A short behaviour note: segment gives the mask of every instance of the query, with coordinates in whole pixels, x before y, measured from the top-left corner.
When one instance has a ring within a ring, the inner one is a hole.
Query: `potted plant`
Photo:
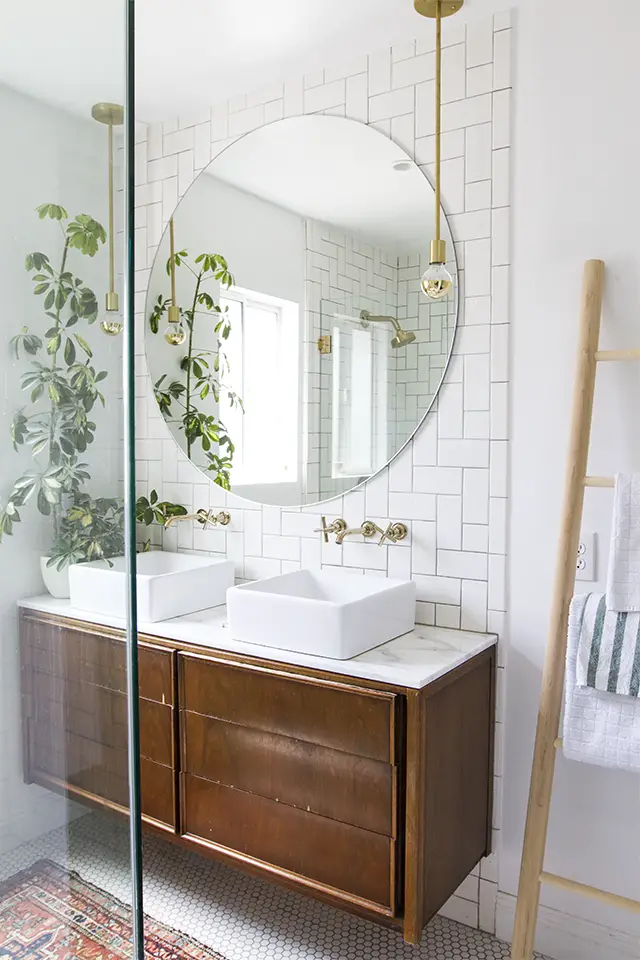
[[[0,510],[0,536],[13,534],[13,526],[21,520],[21,509],[34,497],[40,514],[50,518],[54,543],[60,537],[66,499],[75,495],[89,478],[88,465],[80,459],[94,439],[96,425],[89,417],[96,402],[105,402],[99,386],[108,373],[93,366],[91,347],[79,331],[97,320],[98,306],[94,292],[69,268],[73,254],[94,257],[106,237],[103,227],[89,215],[81,214],[72,219],[61,205],[48,203],[36,208],[40,218],[56,221],[60,225],[61,247],[54,262],[45,253],[33,252],[26,257],[25,266],[31,277],[34,295],[40,299],[46,327],[42,335],[33,332],[26,326],[12,338],[11,343],[17,359],[30,357],[29,367],[22,377],[22,389],[28,392],[28,406],[17,410],[12,423],[13,448],[30,447],[35,467],[17,479]],[[46,580],[48,556],[40,562]]]
[[[61,243],[54,263],[44,252],[29,253],[24,264],[31,275],[34,296],[40,298],[46,329],[40,334],[25,326],[10,340],[17,359],[28,359],[28,367],[22,376],[22,388],[27,394],[27,403],[15,413],[11,428],[14,449],[30,448],[35,467],[17,478],[5,502],[0,505],[0,542],[4,535],[12,535],[25,505],[34,499],[39,512],[51,521],[52,551],[41,559],[41,570],[46,587],[53,596],[68,597],[68,565],[73,562],[110,557],[123,552],[123,503],[117,499],[92,498],[81,490],[90,479],[89,466],[81,458],[95,438],[96,425],[89,415],[97,403],[106,403],[100,387],[108,373],[93,366],[93,350],[80,331],[96,322],[99,308],[95,294],[71,269],[71,258],[76,255],[94,257],[107,238],[103,226],[86,213],[72,219],[61,205],[46,203],[37,208],[38,217],[59,223]],[[165,507],[187,512],[176,504]]]
[[[59,534],[54,542],[50,557],[46,561],[45,570],[49,592],[57,598],[69,597],[69,566],[76,563],[103,560],[109,565],[111,558],[120,556],[125,552],[124,533],[124,501],[119,498],[92,498],[89,494],[77,492],[61,520]],[[187,514],[185,506],[159,500],[157,492],[152,489],[149,498],[142,496],[136,501],[136,520],[146,526],[156,523],[163,525],[169,517]],[[149,549],[148,540],[141,545],[143,550]]]

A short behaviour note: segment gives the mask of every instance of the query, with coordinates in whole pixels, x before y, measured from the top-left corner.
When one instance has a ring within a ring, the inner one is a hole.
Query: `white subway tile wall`
[[[465,25],[448,19],[444,24],[443,91],[443,200],[455,241],[460,270],[460,310],[458,336],[441,395],[422,427],[392,463],[363,487],[321,505],[298,508],[260,507],[208,483],[190,466],[158,418],[143,357],[138,359],[138,473],[142,493],[154,485],[162,497],[174,499],[192,508],[227,506],[232,516],[229,528],[206,535],[184,523],[165,544],[168,548],[228,555],[234,560],[238,578],[261,578],[300,567],[342,567],[346,575],[365,572],[415,578],[418,589],[418,619],[425,623],[501,632],[506,606],[506,529],[508,459],[510,118],[512,17],[501,13],[488,20]],[[140,137],[137,165],[139,326],[144,324],[142,297],[160,234],[179,199],[202,168],[240,135],[281,117],[324,111],[366,122],[398,142],[432,179],[434,155],[433,30],[425,24],[425,38],[325,68],[303,78],[217,104],[198,115],[150,127]],[[490,932],[494,929],[497,871],[495,852],[474,871],[442,910],[444,915]],[[378,520],[401,519],[409,525],[409,543],[379,547],[356,540],[324,545],[315,531],[322,514],[358,525],[366,516]],[[496,751],[494,852],[498,844],[500,821],[500,750]],[[407,378],[407,397],[426,379],[420,364]],[[416,281],[407,262],[407,288]],[[499,650],[499,675],[504,671],[504,654]]]

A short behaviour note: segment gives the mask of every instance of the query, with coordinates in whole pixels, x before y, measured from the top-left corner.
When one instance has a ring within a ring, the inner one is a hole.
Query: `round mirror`
[[[179,446],[209,479],[247,499],[278,505],[310,504],[340,495],[378,472],[408,441],[433,404],[450,358],[457,320],[458,287],[454,245],[443,216],[443,230],[453,287],[445,299],[429,300],[421,290],[420,279],[428,264],[429,241],[433,238],[434,191],[423,173],[398,145],[371,127],[343,118],[315,115],[281,120],[247,134],[215,158],[186,193],[159,245],[148,288],[145,328],[148,367],[160,411]]]

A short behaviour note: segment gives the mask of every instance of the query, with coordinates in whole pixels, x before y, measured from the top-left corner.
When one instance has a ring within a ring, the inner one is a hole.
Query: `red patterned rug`
[[[16,960],[131,960],[131,909],[106,893],[50,861],[43,860],[0,884],[0,957]],[[152,919],[145,918],[145,957],[151,960],[225,960],[221,956],[188,937]]]

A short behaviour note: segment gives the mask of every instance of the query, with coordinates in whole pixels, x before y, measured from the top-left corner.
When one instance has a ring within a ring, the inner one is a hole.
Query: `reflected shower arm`
[[[391,316],[377,315],[372,315],[368,310],[362,310],[360,313],[360,319],[363,323],[376,322],[384,322],[391,323],[396,331],[397,332],[401,332],[401,327],[397,319]]]

